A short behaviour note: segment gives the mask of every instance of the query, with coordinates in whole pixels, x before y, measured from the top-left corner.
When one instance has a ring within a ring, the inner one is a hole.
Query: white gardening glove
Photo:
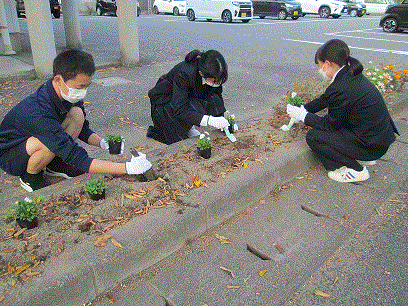
[[[108,150],[109,148],[109,144],[105,139],[101,139],[100,143],[100,147],[103,149]],[[123,139],[121,144],[121,148],[120,155],[122,155],[124,151],[124,139]]]
[[[127,174],[141,174],[145,172],[151,168],[152,166],[151,162],[146,159],[146,155],[140,152],[138,152],[139,156],[138,157],[132,156],[131,161],[125,163],[126,169]]]
[[[304,107],[303,105],[300,107],[294,106],[290,104],[288,104],[287,107],[287,113],[291,118],[295,119],[295,122],[302,121],[303,123],[308,112],[307,111]]]
[[[223,117],[217,117],[209,116],[208,121],[208,125],[212,126],[218,129],[224,129],[224,128],[229,126],[229,123],[227,119]]]
[[[235,123],[233,126],[233,130],[235,131],[239,131],[237,130],[239,129],[237,124]]]

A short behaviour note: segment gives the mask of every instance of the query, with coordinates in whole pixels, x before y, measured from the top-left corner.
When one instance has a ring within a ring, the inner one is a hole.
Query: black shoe
[[[26,191],[31,192],[46,187],[47,185],[43,177],[43,175],[42,170],[40,173],[36,174],[31,174],[26,172],[22,175],[21,175],[19,180],[20,182],[21,187],[25,189]]]
[[[55,157],[47,166],[45,171],[47,175],[61,177],[68,179],[84,174],[85,172],[82,171],[62,161],[62,159],[58,157]]]

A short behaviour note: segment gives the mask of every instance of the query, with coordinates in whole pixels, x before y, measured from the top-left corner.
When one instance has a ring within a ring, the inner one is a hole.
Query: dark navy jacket
[[[362,74],[352,76],[349,72],[349,66],[345,66],[339,71],[334,80],[320,97],[305,104],[305,109],[309,112],[305,119],[305,124],[314,128],[322,130],[331,131],[346,129],[354,134],[360,146],[367,148],[383,147],[387,148],[396,138],[394,134],[398,132],[391,118],[381,94],[375,86]],[[313,114],[325,108],[328,108],[328,114],[323,117]]]
[[[11,148],[20,144],[32,136],[40,140],[47,148],[64,161],[72,165],[85,172],[89,172],[89,168],[93,159],[89,157],[85,149],[79,146],[63,129],[61,125],[71,107],[76,106],[80,107],[83,111],[85,116],[83,101],[72,104],[66,101],[61,101],[57,95],[52,85],[52,78],[39,87],[37,91],[20,102],[7,113],[0,126],[0,155]],[[89,137],[93,132],[89,127],[89,123],[86,119],[78,138],[87,143]]]

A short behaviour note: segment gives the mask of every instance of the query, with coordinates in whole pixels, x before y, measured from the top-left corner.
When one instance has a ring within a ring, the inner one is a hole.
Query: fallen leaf
[[[94,244],[96,246],[101,247],[105,246],[107,242],[112,236],[113,235],[110,235],[106,234],[98,238]]]
[[[26,272],[26,274],[29,278],[30,277],[36,276],[41,274],[41,272]]]
[[[13,278],[10,283],[11,288],[12,287],[15,287],[16,283],[16,282]]]
[[[198,174],[194,177],[193,181],[192,181],[195,187],[199,187],[201,184],[201,180]]]
[[[84,180],[82,179],[76,181],[72,184],[76,185],[82,182]]]
[[[267,271],[268,270],[262,270],[259,272],[259,276],[262,276],[260,277],[264,276]]]
[[[10,184],[14,183],[13,182],[8,180],[6,180],[3,182]]]
[[[8,249],[4,250],[1,252],[6,253],[11,253],[17,250],[15,249]]]
[[[319,296],[328,298],[331,297],[331,296],[321,291],[317,290],[316,290],[314,294],[315,296]]]
[[[229,273],[230,273],[230,275],[234,278],[235,277],[233,272],[231,270],[221,266],[220,269],[221,269],[226,272]]]
[[[14,274],[17,276],[18,275],[25,270],[30,266],[30,264],[26,264],[22,266],[18,268],[17,268]]]
[[[274,221],[270,218],[267,218],[269,222],[273,223],[272,222]]]
[[[351,213],[348,214],[342,217],[345,219],[348,219],[350,217]]]
[[[63,250],[63,246],[60,244],[56,246],[58,247],[57,248],[58,252],[60,252],[60,254]]]
[[[31,257],[31,261],[34,261],[36,257],[36,254],[32,254]]]
[[[226,237],[218,235],[219,234],[215,234],[216,238],[218,239],[221,244],[231,244],[231,243]]]
[[[125,197],[129,199],[133,199],[142,198],[142,196],[138,195],[134,195],[124,194]]]
[[[228,285],[225,287],[228,289],[236,289],[240,288],[240,286]]]
[[[112,302],[116,302],[117,300],[115,297],[109,294],[107,294],[107,298]]]
[[[111,238],[111,240],[112,244],[116,246],[116,247],[123,248],[123,247],[120,243],[115,240],[116,239]]]
[[[23,228],[21,229],[17,232],[14,234],[12,235],[16,238],[18,238],[26,229],[27,228]]]

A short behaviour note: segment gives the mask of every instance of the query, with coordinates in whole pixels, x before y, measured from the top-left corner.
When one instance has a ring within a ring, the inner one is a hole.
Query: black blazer
[[[195,110],[189,105],[195,103],[199,100],[212,101],[211,103],[217,103],[217,108],[220,112],[217,116],[221,115],[226,111],[222,97],[222,85],[218,87],[213,87],[202,84],[202,78],[199,74],[196,60],[190,63],[183,61],[175,66],[166,74],[160,77],[154,88],[149,91],[148,95],[152,104],[164,104],[171,103],[175,116],[184,121],[199,125],[204,114],[199,109]],[[214,100],[214,95],[217,96]]]
[[[305,124],[317,129],[331,131],[346,129],[353,133],[363,146],[381,146],[388,147],[395,139],[394,133],[398,133],[381,94],[377,88],[361,73],[356,76],[352,76],[349,72],[349,66],[344,66],[337,74],[334,80],[328,87],[323,95],[305,104],[305,109],[309,112],[305,119]],[[313,114],[325,108],[328,108],[328,114],[322,117]]]

